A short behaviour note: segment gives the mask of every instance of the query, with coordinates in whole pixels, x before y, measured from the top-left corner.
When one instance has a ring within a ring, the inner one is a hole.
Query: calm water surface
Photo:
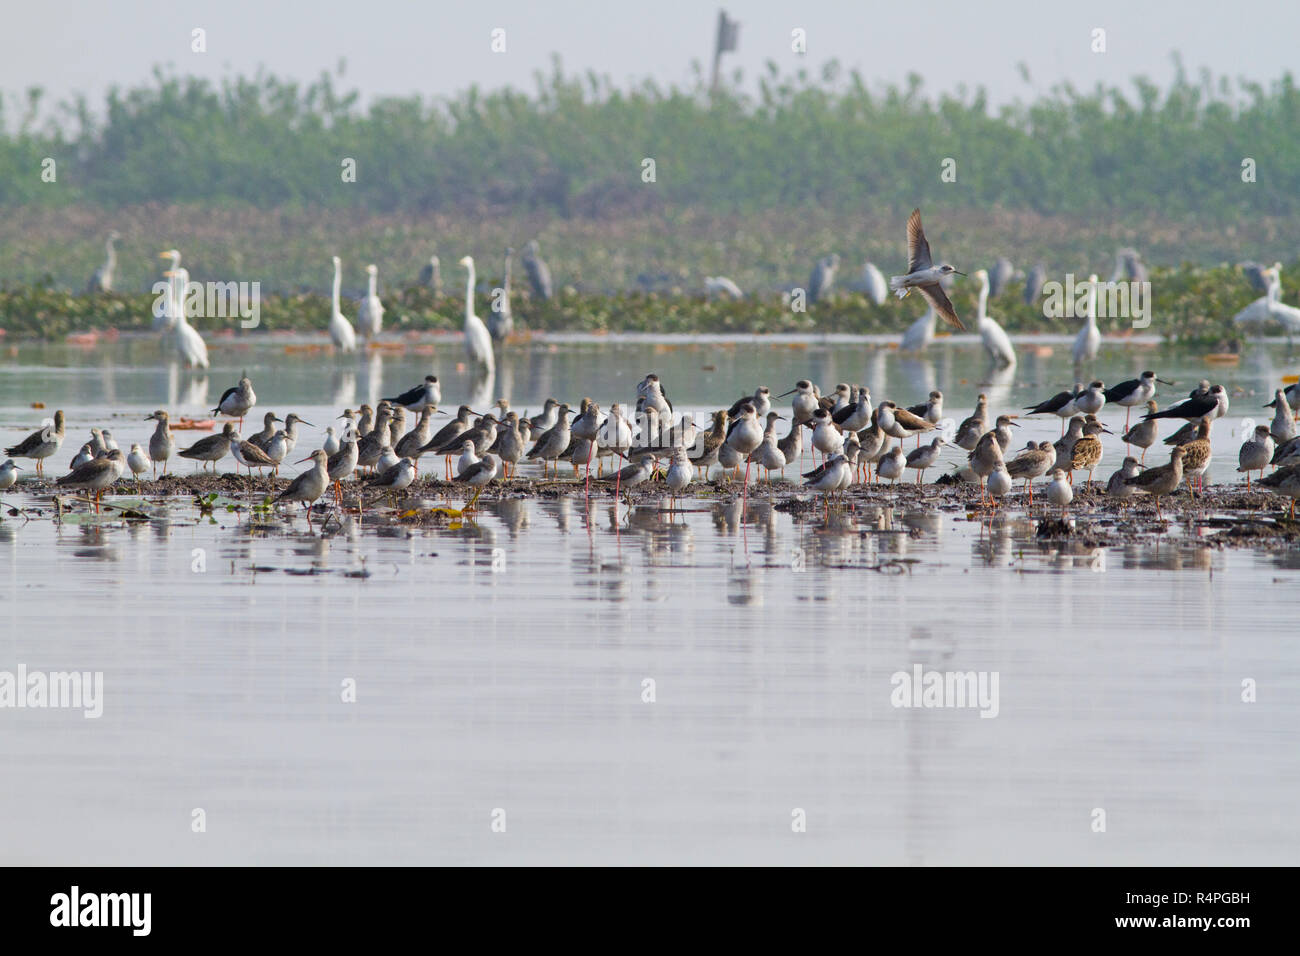
[[[0,521],[0,669],[104,671],[104,713],[95,721],[74,710],[0,710],[2,858],[7,863],[304,863],[793,862],[890,863],[1291,863],[1296,859],[1300,665],[1293,614],[1300,550],[1203,548],[1199,528],[1176,524],[1162,542],[1102,550],[1036,540],[1033,523],[1016,510],[984,527],[961,511],[884,506],[796,518],[756,493],[742,522],[739,502],[693,500],[671,521],[653,502],[629,512],[604,498],[488,502],[476,525],[414,531],[352,524],[324,539],[287,514],[268,531],[219,509],[212,524],[186,500],[160,501],[150,522]],[[123,445],[146,438],[152,408],[197,415],[247,368],[265,409],[303,414],[309,447],[338,410],[405,389],[433,368],[452,406],[476,388],[455,366],[460,346],[350,360],[286,353],[281,346],[215,348],[207,380],[166,366],[152,341],[133,341],[91,351],[22,345],[0,362],[0,440],[16,441],[56,407],[68,412],[69,438],[51,470],[60,473],[91,425],[109,425]],[[799,378],[868,383],[875,397],[913,403],[940,386],[959,419],[985,390],[996,413],[1030,404],[1073,381],[1066,344],[993,383],[976,348],[952,342],[919,363],[864,343],[661,345],[607,342],[528,346],[509,353],[475,402],[508,395],[514,407],[538,409],[546,396],[632,402],[635,381],[654,369],[681,408],[714,408],[763,383],[781,392]],[[1134,346],[1105,350],[1093,374],[1111,382],[1151,366],[1185,391],[1205,375],[1234,387],[1232,414],[1216,428],[1215,481],[1234,480],[1242,416],[1267,421],[1269,390],[1297,365],[1284,345],[1248,352],[1236,368],[1210,370],[1197,355]],[[998,673],[998,714],[891,706],[892,674],[924,669]],[[1055,418],[1025,426],[1025,440],[1059,435]],[[1108,475],[1124,452],[1111,438],[1101,471]],[[20,491],[5,503],[45,508],[47,501]],[[207,833],[191,832],[193,809],[206,811]],[[1242,703],[1242,681],[1255,681],[1258,702]],[[806,813],[807,833],[791,832],[795,808]],[[1106,810],[1106,833],[1093,832],[1094,809]],[[347,680],[356,682],[356,703],[340,700]],[[507,832],[491,830],[500,808]]]

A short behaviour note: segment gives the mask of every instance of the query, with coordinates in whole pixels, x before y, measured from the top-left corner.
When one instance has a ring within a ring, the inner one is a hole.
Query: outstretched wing
[[[908,272],[912,273],[932,266],[931,252],[923,230],[919,208],[913,210],[907,223],[908,241],[908,253],[909,259]]]
[[[953,306],[940,284],[936,283],[915,287],[923,295],[942,319],[960,331],[964,331],[965,327],[956,313]],[[921,242],[925,242],[923,236]],[[928,258],[928,247],[926,253]]]

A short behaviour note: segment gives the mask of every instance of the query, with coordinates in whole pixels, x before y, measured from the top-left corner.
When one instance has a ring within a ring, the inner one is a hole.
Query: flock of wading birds
[[[942,392],[933,391],[926,402],[906,408],[888,400],[874,405],[868,387],[840,384],[827,394],[805,379],[777,397],[766,386],[713,413],[710,426],[698,429],[691,415],[675,416],[664,385],[653,372],[638,383],[634,417],[615,402],[605,415],[597,402],[584,397],[576,411],[551,397],[540,414],[527,418],[499,400],[495,412],[479,413],[462,404],[450,422],[433,431],[442,392],[436,375],[376,406],[344,411],[342,428],[328,427],[323,445],[295,463],[312,462],[274,501],[302,503],[310,525],[311,507],[333,487],[335,503],[343,505],[341,481],[360,480],[359,509],[366,490],[391,496],[413,484],[423,454],[445,456],[445,477],[474,491],[464,510],[472,512],[482,491],[493,479],[513,477],[521,461],[540,463],[544,477],[567,461],[578,479],[585,465],[587,494],[593,480],[618,492],[661,479],[673,503],[697,477],[706,479],[715,464],[726,474],[744,464],[744,495],[753,465],[770,474],[803,459],[806,432],[819,466],[803,474],[804,487],[830,498],[860,480],[897,482],[911,468],[918,484],[950,443],[969,452],[957,476],[981,485],[981,506],[994,507],[1022,479],[1033,508],[1033,479],[1048,476],[1047,500],[1064,514],[1074,497],[1073,473],[1086,470],[1089,486],[1103,456],[1101,434],[1113,434],[1095,417],[1107,402],[1127,408],[1124,443],[1143,450],[1141,459],[1129,455],[1105,483],[1105,492],[1124,504],[1141,492],[1154,497],[1158,517],[1161,500],[1185,482],[1192,497],[1210,463],[1212,422],[1228,413],[1226,388],[1204,380],[1180,403],[1160,411],[1154,398],[1159,378],[1151,371],[1107,389],[1100,380],[1077,385],[1025,410],[1029,414],[1054,414],[1062,418],[1062,436],[1055,442],[1030,442],[1011,456],[1016,414],[990,415],[986,395],[947,439],[938,433],[944,420]],[[296,447],[302,417],[265,412],[262,431],[243,439],[243,420],[258,403],[248,375],[224,393],[213,412],[231,417],[221,431],[178,450],[165,410],[147,416],[157,424],[146,449],[137,443],[124,455],[109,432],[96,427],[55,486],[92,495],[98,512],[101,494],[129,472],[137,479],[166,465],[173,455],[213,467],[229,453],[238,467],[275,473]],[[1300,492],[1300,441],[1296,429],[1300,384],[1276,390],[1272,425],[1259,425],[1240,447],[1238,471],[1291,500],[1291,518]],[[18,467],[12,458],[34,458],[38,475],[64,442],[66,422],[60,410],[51,423],[5,451],[12,457],[0,467],[0,491],[14,486]],[[1146,451],[1156,443],[1161,420],[1185,420],[1185,426],[1163,440],[1173,447],[1168,463],[1144,469]],[[613,457],[627,464],[605,475],[602,461]],[[772,400],[792,396],[787,417],[775,408]],[[1144,406],[1147,412],[1132,425],[1132,409]],[[781,437],[776,432],[780,421],[792,423]],[[904,441],[915,436],[916,446],[905,452]],[[418,415],[408,431],[408,412]]]
[[[446,476],[475,490],[465,510],[472,511],[483,489],[499,475],[508,479],[521,460],[541,462],[544,474],[562,460],[572,463],[576,475],[585,462],[588,495],[593,458],[598,464],[597,482],[630,489],[659,477],[658,458],[672,459],[662,479],[673,501],[715,464],[727,472],[745,465],[744,493],[747,497],[751,466],[780,471],[804,455],[804,428],[810,430],[812,449],[824,457],[819,466],[803,474],[804,486],[829,498],[861,479],[897,481],[908,468],[916,470],[918,485],[949,440],[941,435],[922,446],[920,437],[943,422],[943,395],[935,390],[926,402],[906,409],[889,400],[873,406],[868,387],[840,384],[827,396],[806,379],[776,398],[791,396],[791,428],[778,439],[775,423],[783,420],[766,385],[713,414],[711,427],[701,432],[689,415],[677,421],[660,378],[651,372],[638,385],[634,422],[616,402],[605,416],[596,402],[584,397],[573,420],[571,406],[549,398],[541,415],[524,418],[499,399],[497,413],[479,413],[462,404],[453,420],[433,434],[432,420],[442,396],[436,375],[373,409],[345,410],[341,435],[330,425],[322,447],[294,463],[313,462],[274,500],[303,503],[310,524],[312,506],[333,485],[336,504],[342,505],[341,481],[365,470],[367,487],[393,496],[413,483],[422,454],[445,455]],[[1155,497],[1157,517],[1161,498],[1201,480],[1211,461],[1211,423],[1228,412],[1226,388],[1203,380],[1181,403],[1160,411],[1154,399],[1157,383],[1168,384],[1149,371],[1108,389],[1100,380],[1060,393],[1028,409],[1029,414],[1057,414],[1063,422],[1059,441],[1032,443],[1008,460],[1016,414],[1002,414],[991,423],[986,395],[980,395],[975,412],[957,428],[950,442],[969,452],[959,477],[980,483],[982,505],[999,501],[1022,478],[1033,507],[1033,479],[1048,475],[1047,499],[1064,513],[1073,499],[1073,472],[1087,470],[1089,486],[1103,455],[1101,434],[1110,433],[1095,416],[1107,402],[1127,407],[1124,443],[1143,449],[1141,460],[1128,455],[1106,483],[1106,493],[1124,502],[1140,492]],[[243,439],[243,419],[257,403],[247,375],[225,392],[214,411],[239,420],[175,454],[214,466],[229,453],[240,467],[276,472],[296,444],[300,416],[265,413],[263,431]],[[101,493],[130,470],[136,478],[168,461],[176,447],[166,411],[148,417],[158,423],[147,452],[137,443],[124,456],[107,431],[96,429],[56,485],[93,494],[98,512]],[[1300,493],[1300,445],[1295,426],[1300,384],[1276,391],[1272,426],[1259,426],[1240,448],[1238,472],[1260,472],[1260,485],[1291,498],[1291,519]],[[960,272],[933,256],[917,209],[907,221],[908,272],[890,278],[889,288],[901,298],[916,290],[929,303],[929,317],[965,329],[942,285]],[[466,347],[471,360],[492,368],[491,332],[473,314],[474,263],[468,256],[460,263],[467,269]],[[60,449],[66,430],[61,410],[52,422],[5,452],[41,463]],[[176,250],[170,250],[172,287],[162,318],[174,332],[187,329],[178,298],[189,281]],[[1142,467],[1162,419],[1183,419],[1186,426],[1164,440],[1173,447],[1168,464]],[[980,332],[990,350],[1007,337],[983,312],[990,282],[981,270]],[[376,333],[382,310],[375,295],[376,267],[369,266],[372,329]],[[17,467],[11,458],[0,467],[0,492],[15,483]],[[339,320],[340,261],[334,258],[334,320]],[[610,455],[630,462],[606,477],[600,463]],[[1140,423],[1130,428],[1133,407],[1148,408]],[[406,431],[406,412],[420,413],[412,430]],[[1082,336],[1100,339],[1091,319]],[[916,447],[906,454],[901,443],[915,435]]]

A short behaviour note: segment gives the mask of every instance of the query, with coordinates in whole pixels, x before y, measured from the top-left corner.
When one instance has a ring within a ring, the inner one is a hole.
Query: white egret
[[[332,258],[334,269],[332,292],[332,309],[329,330],[334,346],[345,352],[354,352],[356,348],[356,334],[350,322],[341,312],[340,301],[341,283],[342,279],[341,260],[337,255]]]
[[[169,331],[172,345],[178,356],[190,368],[209,368],[209,361],[207,348],[202,336],[187,322],[185,305],[186,291],[189,285],[189,275],[187,270],[183,268],[171,269],[164,274],[171,279],[173,287],[174,315]]]
[[[377,280],[378,270],[376,265],[371,264],[366,267],[368,275],[368,293],[362,301],[358,313],[358,326],[363,336],[370,338],[376,337],[381,330],[384,311],[382,304],[377,294]]]
[[[926,312],[909,327],[903,335],[900,347],[901,351],[917,353],[922,352],[933,340],[935,336],[937,314],[931,305]]]
[[[159,253],[157,257],[170,260],[169,271],[164,272],[164,276],[169,278],[161,315],[155,312],[152,325],[154,331],[165,331],[171,329],[177,314],[183,311],[183,287],[181,291],[181,300],[177,299],[175,282],[170,280],[171,274],[180,268],[181,254],[175,248],[167,251]]]
[[[474,312],[474,293],[476,277],[475,267],[473,258],[467,255],[461,259],[459,264],[467,270],[466,298],[464,327],[466,352],[471,361],[485,367],[489,373],[495,371],[495,362],[491,337],[487,328]]]
[[[121,237],[117,231],[111,231],[106,242],[106,258],[103,264],[97,268],[88,283],[87,291],[92,293],[99,292],[111,292],[113,288],[116,264],[116,255],[113,243]]]
[[[1101,335],[1096,323],[1096,311],[1098,275],[1092,274],[1089,278],[1088,302],[1085,317],[1085,324],[1076,337],[1072,350],[1073,361],[1076,366],[1092,361],[1096,358],[1101,340]]]
[[[1017,360],[1010,338],[996,320],[986,314],[986,308],[990,287],[989,276],[987,270],[981,269],[974,274],[980,285],[978,297],[977,326],[984,347],[994,362],[1003,366],[1014,365]]]
[[[1268,284],[1268,291],[1265,296],[1254,301],[1233,318],[1233,322],[1240,325],[1278,322],[1288,334],[1300,331],[1300,309],[1281,303],[1280,265],[1275,265],[1263,273]]]

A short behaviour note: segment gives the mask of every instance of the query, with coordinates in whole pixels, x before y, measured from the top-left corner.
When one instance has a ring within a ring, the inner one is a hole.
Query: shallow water
[[[616,508],[608,498],[487,502],[477,524],[414,530],[367,523],[321,539],[288,513],[267,531],[219,508],[211,524],[185,499],[159,503],[155,520],[57,525],[49,520],[0,522],[0,598],[7,613],[0,669],[104,671],[103,716],[89,721],[77,710],[2,709],[0,812],[21,823],[0,833],[0,858],[10,863],[367,863],[468,862],[1281,863],[1295,860],[1300,656],[1292,639],[1298,549],[1211,550],[1177,522],[1165,540],[1105,549],[1041,541],[1018,510],[983,527],[960,510],[872,507],[802,516],[771,508],[757,490],[742,523],[739,502],[688,501],[672,521],[653,504]],[[154,343],[137,340],[90,353],[23,345],[0,366],[0,440],[17,440],[57,406],[68,412],[70,436],[52,471],[60,474],[90,424],[109,424],[123,445],[148,436],[147,412],[200,413],[246,367],[266,409],[297,412],[320,427],[340,409],[409,387],[433,366],[451,406],[468,392],[456,345],[348,362],[273,348],[216,349],[205,396],[192,376],[161,364]],[[1066,346],[1050,357],[1025,355],[1011,381],[990,387],[979,353],[961,344],[937,348],[920,364],[860,343],[678,347],[612,343],[522,347],[506,358],[488,394],[536,410],[545,396],[631,402],[634,382],[653,368],[682,408],[715,408],[764,382],[782,391],[799,378],[868,383],[875,397],[915,403],[937,384],[960,419],[984,389],[995,412],[1030,404],[1073,381]],[[1296,366],[1281,346],[1245,354],[1239,368],[1211,371],[1196,356],[1141,348],[1106,350],[1094,374],[1110,382],[1151,366],[1185,391],[1202,375],[1236,386],[1232,415],[1217,427],[1213,481],[1234,480],[1239,411],[1266,422],[1267,388]],[[894,708],[892,674],[923,669],[998,673],[998,716],[983,720],[975,708]],[[1059,435],[1056,418],[1026,426],[1024,439]],[[1108,438],[1104,475],[1117,465],[1123,446]],[[44,508],[44,501],[20,492],[5,503]],[[193,808],[206,811],[207,833],[191,832]],[[1257,682],[1258,703],[1241,702],[1245,679]],[[806,812],[807,833],[791,832],[794,809]],[[356,680],[356,703],[340,700],[345,679]],[[1095,808],[1106,810],[1106,833],[1092,832]],[[492,832],[495,809],[505,810],[506,833]]]

